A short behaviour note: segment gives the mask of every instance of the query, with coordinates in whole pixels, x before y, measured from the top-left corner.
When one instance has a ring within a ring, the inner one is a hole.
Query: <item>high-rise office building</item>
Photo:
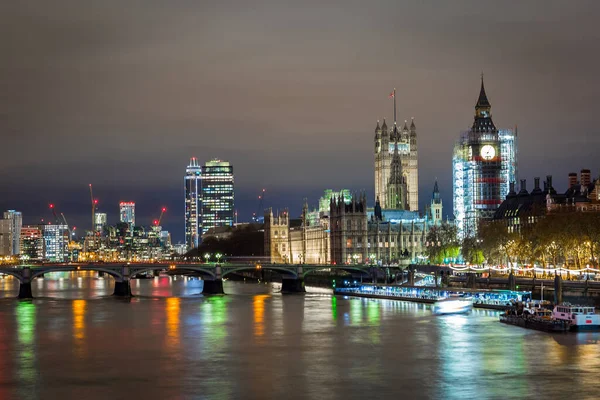
[[[69,237],[67,225],[61,225],[50,224],[46,225],[41,225],[42,233],[44,244],[44,259],[53,262],[64,262],[68,260],[68,249]]]
[[[20,251],[20,255],[27,257],[31,260],[40,260],[44,258],[44,241],[40,227],[30,226],[23,226],[21,230]]]
[[[517,180],[517,131],[497,129],[492,120],[491,106],[486,94],[482,77],[479,97],[475,107],[475,113],[473,125],[469,131],[463,133],[454,148],[453,159],[453,189],[454,211],[460,238],[471,237],[476,234],[479,220],[492,218],[496,210],[509,192],[510,183]]]
[[[102,235],[107,224],[107,214],[105,213],[95,213],[94,218],[94,229],[97,234]]]
[[[120,222],[129,224],[131,230],[135,225],[135,202],[120,202],[119,206],[120,208]]]
[[[233,168],[229,162],[218,160],[212,160],[203,165],[201,175],[201,199],[202,203],[201,210],[201,229],[203,234],[213,227],[232,226],[234,222],[234,181]]]
[[[0,220],[0,255],[16,255],[20,254],[20,240],[22,224],[22,213],[14,210],[9,210],[3,213],[4,218]]]
[[[186,169],[185,182],[185,243],[188,250],[194,248],[198,247],[201,234],[201,229],[200,225],[201,221],[201,168],[196,157],[192,157]]]

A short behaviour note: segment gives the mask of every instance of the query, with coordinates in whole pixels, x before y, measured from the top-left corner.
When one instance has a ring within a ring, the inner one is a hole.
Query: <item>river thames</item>
[[[34,301],[17,301],[18,281],[6,276],[0,282],[0,399],[422,399],[599,398],[600,388],[600,333],[553,335],[500,324],[496,311],[474,310],[470,315],[432,316],[429,306],[397,301],[333,296],[322,288],[305,294],[281,295],[275,285],[224,282],[225,296],[201,297],[202,280],[166,277],[132,281],[132,300],[112,298],[113,278],[98,278],[92,273],[54,273],[33,282]]]

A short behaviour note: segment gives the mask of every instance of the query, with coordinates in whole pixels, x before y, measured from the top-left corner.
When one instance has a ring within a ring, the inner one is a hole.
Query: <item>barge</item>
[[[398,300],[430,304],[434,304],[439,301],[444,299],[458,296],[471,298],[472,303],[474,308],[497,310],[503,311],[520,301],[525,301],[531,297],[531,292],[519,291],[452,288],[418,286],[412,286],[376,284],[347,284],[346,286],[340,287],[334,287],[334,294],[338,295],[362,297],[367,298]]]

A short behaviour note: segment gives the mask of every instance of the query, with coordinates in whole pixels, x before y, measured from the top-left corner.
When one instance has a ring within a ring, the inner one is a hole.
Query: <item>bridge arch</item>
[[[203,274],[203,276],[208,276],[212,278],[216,278],[215,272],[204,268],[199,267],[187,266],[189,267],[183,266],[177,266],[173,271],[186,271],[199,272]],[[159,265],[155,266],[142,267],[138,269],[130,269],[132,277],[139,274],[150,271],[163,270],[170,270],[168,266],[162,265],[162,266]]]
[[[332,271],[340,270],[348,273],[353,272],[358,272],[364,275],[369,276],[370,273],[369,270],[370,267],[366,267],[360,268],[362,267],[344,266],[324,266],[322,267],[305,267],[302,276],[304,278],[311,273],[319,271],[331,270]]]
[[[0,271],[1,274],[9,275],[17,279],[22,283],[24,278],[23,278],[22,274],[17,271],[6,270],[2,269],[4,270]]]
[[[117,280],[123,280],[123,275],[119,273],[112,269],[99,267],[93,267],[87,266],[83,267],[77,267],[71,266],[67,267],[64,266],[50,267],[37,270],[32,270],[33,273],[31,274],[30,281],[38,277],[47,273],[54,272],[94,271],[107,273]]]
[[[298,278],[298,275],[296,271],[296,268],[292,267],[288,268],[284,267],[279,267],[266,265],[262,265],[260,269],[265,270],[276,271],[282,273],[282,275],[290,275],[294,277],[294,278]],[[222,278],[232,273],[240,271],[246,271],[257,270],[254,265],[247,265],[249,266],[237,267],[230,269],[223,268]]]

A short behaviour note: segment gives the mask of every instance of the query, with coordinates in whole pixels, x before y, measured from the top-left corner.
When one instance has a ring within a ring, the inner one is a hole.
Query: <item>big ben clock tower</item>
[[[509,130],[498,130],[492,119],[491,106],[486,93],[482,76],[479,96],[475,108],[474,121],[469,131],[463,133],[455,147],[453,156],[454,200],[454,210],[459,233],[462,238],[475,236],[480,219],[491,219],[495,212],[507,194],[510,183],[516,181],[516,134]]]

